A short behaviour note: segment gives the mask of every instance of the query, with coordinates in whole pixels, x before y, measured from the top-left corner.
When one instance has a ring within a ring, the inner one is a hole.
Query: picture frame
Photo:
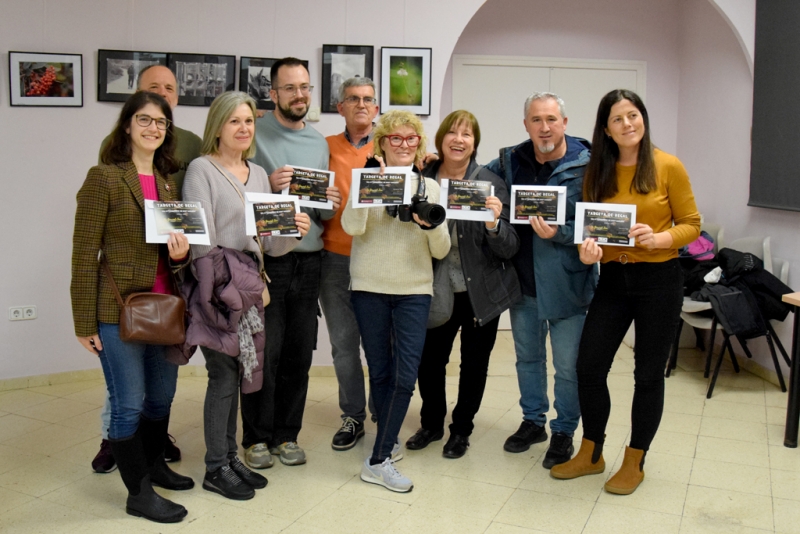
[[[270,71],[273,64],[279,60],[279,58],[248,57],[242,56],[240,60],[239,79],[238,90],[249,94],[256,102],[257,109],[262,110],[275,110],[275,104],[272,100],[269,92],[272,88]],[[308,60],[301,60],[301,61],[308,70]]]
[[[321,111],[325,113],[338,113],[337,109],[339,88],[344,81],[355,76],[365,77],[373,79],[374,67],[374,47],[367,45],[323,45],[322,52],[322,72]]]
[[[167,52],[157,52],[134,51],[99,49],[98,54],[97,83],[97,101],[124,102],[137,90],[139,73],[148,66],[155,65],[167,66]]]
[[[169,53],[167,57],[167,66],[175,73],[178,84],[178,105],[209,106],[216,97],[226,91],[233,90],[235,86],[235,56],[231,55]]]
[[[10,106],[77,107],[83,107],[82,54],[45,53],[9,51],[9,65]]]
[[[431,112],[431,62],[432,48],[381,47],[380,112],[384,113],[390,110],[406,110],[421,116],[429,116]]]

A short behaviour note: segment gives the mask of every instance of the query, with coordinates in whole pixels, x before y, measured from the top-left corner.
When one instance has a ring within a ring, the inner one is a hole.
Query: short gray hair
[[[376,86],[373,80],[367,77],[357,77],[359,76],[349,78],[340,85],[338,93],[338,102],[340,103],[344,102],[346,90],[351,87],[355,87],[368,86],[372,87],[374,93],[377,97],[377,91]]]
[[[556,94],[551,92],[535,92],[526,99],[524,106],[524,118],[527,116],[531,103],[537,100],[551,99],[556,101],[559,106],[560,113],[562,118],[566,117],[564,101]]]

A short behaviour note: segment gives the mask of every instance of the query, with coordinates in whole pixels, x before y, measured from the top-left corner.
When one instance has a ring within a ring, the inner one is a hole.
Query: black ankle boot
[[[122,478],[129,493],[127,500],[126,512],[131,515],[162,523],[172,523],[181,521],[187,514],[186,509],[182,506],[166,499],[155,493],[152,487],[141,439],[138,432],[134,436],[121,440],[109,440]]]
[[[164,448],[166,441],[169,421],[169,416],[159,420],[151,420],[144,417],[140,419],[139,431],[141,435],[147,464],[152,484],[171,490],[188,490],[193,488],[195,484],[192,478],[175,473],[165,462]]]

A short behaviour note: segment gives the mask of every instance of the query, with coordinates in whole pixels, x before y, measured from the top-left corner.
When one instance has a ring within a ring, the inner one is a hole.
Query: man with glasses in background
[[[308,386],[308,375],[316,342],[322,242],[322,220],[331,219],[339,205],[338,189],[328,187],[327,198],[335,204],[333,211],[302,207],[311,218],[311,226],[308,233],[293,251],[278,258],[264,256],[265,268],[271,280],[269,284],[271,302],[265,309],[265,330],[266,338],[264,383],[260,391],[242,396],[243,442],[246,463],[252,468],[261,469],[273,466],[272,455],[277,455],[284,465],[300,465],[306,462],[305,453],[296,441],[301,428]],[[267,170],[273,192],[277,193],[290,186],[294,166],[327,170],[329,157],[328,145],[322,135],[305,123],[304,119],[310,106],[312,89],[308,70],[300,60],[289,57],[278,60],[271,68],[271,98],[277,108],[256,121],[256,155],[252,160]]]
[[[378,112],[375,85],[371,79],[363,77],[354,77],[346,80],[339,86],[337,110],[345,119],[345,132],[326,138],[330,152],[329,169],[335,172],[335,183],[342,197],[341,205],[334,217],[324,222],[322,261],[322,272],[320,284],[320,303],[325,316],[332,348],[332,357],[339,388],[339,405],[341,410],[342,425],[333,438],[331,446],[336,451],[350,450],[365,433],[364,426],[367,405],[364,382],[364,376],[360,353],[360,336],[350,297],[350,253],[353,238],[342,229],[341,216],[349,196],[353,168],[363,168],[368,157],[373,154],[373,122]]]

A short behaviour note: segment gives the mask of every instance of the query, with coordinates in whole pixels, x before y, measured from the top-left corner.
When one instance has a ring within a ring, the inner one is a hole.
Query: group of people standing
[[[378,427],[373,449],[361,466],[361,479],[401,493],[413,490],[413,482],[395,467],[404,454],[398,435],[418,380],[422,400],[421,427],[405,444],[415,451],[443,438],[446,414],[445,371],[456,334],[461,330],[460,390],[442,455],[456,459],[466,454],[484,390],[501,312],[510,309],[523,416],[521,426],[502,447],[515,454],[546,440],[547,382],[545,341],[549,331],[556,374],[552,437],[542,465],[560,480],[604,472],[602,449],[611,404],[605,379],[630,321],[635,321],[636,341],[631,443],[620,471],[605,484],[610,493],[632,493],[644,477],[644,457],[658,427],[664,400],[663,370],[678,321],[683,288],[676,250],[699,236],[699,218],[685,170],[677,159],[653,147],[645,104],[632,91],[612,91],[601,101],[592,143],[566,135],[565,103],[553,93],[534,93],[524,104],[525,143],[505,149],[485,167],[476,162],[481,130],[475,117],[463,109],[446,116],[434,137],[438,158],[426,153],[427,140],[421,120],[407,111],[390,111],[379,117],[373,81],[354,77],[340,85],[337,109],[345,120],[345,131],[326,139],[304,122],[313,88],[305,65],[295,58],[285,58],[272,65],[270,96],[277,108],[259,119],[254,100],[242,92],[226,92],[212,103],[202,140],[171,123],[178,92],[174,74],[164,66],[150,66],[139,74],[139,91],[129,99],[78,195],[73,251],[72,301],[76,335],[84,348],[99,356],[108,387],[103,446],[92,466],[100,473],[118,466],[128,492],[127,513],[162,522],[181,521],[186,508],[156,494],[153,485],[175,490],[191,489],[195,482],[170,470],[168,423],[180,359],[164,346],[132,343],[119,339],[119,308],[110,283],[112,276],[122,296],[142,290],[186,295],[193,322],[189,339],[202,348],[208,374],[204,419],[206,473],[202,487],[232,499],[250,499],[268,480],[254,471],[272,467],[275,456],[286,466],[306,463],[306,453],[299,444],[319,307],[326,316],[343,420],[330,445],[337,451],[351,450],[364,435],[368,410]],[[493,220],[432,222],[414,212],[406,218],[389,208],[355,209],[349,199],[352,168],[412,167],[412,190],[437,204],[441,179],[490,181],[495,192],[485,200]],[[335,171],[335,185],[326,191],[333,210],[303,208],[294,218],[302,238],[252,238],[245,235],[244,194],[283,191],[290,183],[294,166]],[[166,245],[144,243],[144,200],[199,200],[207,214],[210,245],[189,245],[183,234],[171,234]],[[630,230],[637,247],[600,246],[590,239],[574,245],[575,203],[583,200],[637,205],[637,223]],[[527,225],[509,224],[510,185],[560,185],[567,189],[566,225],[555,226],[533,217]],[[428,329],[435,266],[448,278],[454,301],[449,320]],[[236,433],[239,410],[242,414],[244,461],[239,459]],[[267,273],[270,304],[262,305],[259,271]],[[584,438],[574,459],[573,435],[582,416]],[[369,395],[364,387],[361,346],[369,368]]]

